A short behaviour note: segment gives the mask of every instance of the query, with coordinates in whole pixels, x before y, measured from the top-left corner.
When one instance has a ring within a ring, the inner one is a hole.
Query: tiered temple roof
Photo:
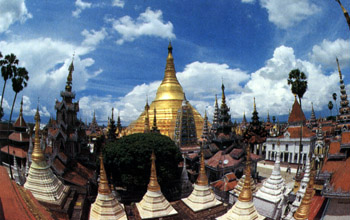
[[[140,202],[136,204],[139,214],[142,219],[156,218],[174,215],[178,213],[171,205],[164,196],[161,191],[160,186],[157,180],[156,168],[155,161],[155,155],[152,151],[151,162],[151,168],[150,181],[148,185],[147,191]]]
[[[108,181],[106,173],[103,162],[103,158],[104,157],[100,156],[100,179],[97,197],[95,201],[91,206],[89,219],[92,220],[105,220],[109,219],[122,220],[127,220],[127,217],[124,208],[117,200],[113,194],[108,184]]]
[[[29,171],[26,183],[24,185],[25,188],[31,191],[31,192],[36,199],[42,202],[55,205],[60,205],[63,203],[66,196],[69,191],[69,187],[62,184],[62,183],[53,173],[46,161],[42,150],[40,146],[39,133],[40,127],[39,123],[40,119],[39,111],[38,108],[35,117],[36,122],[35,127],[35,136],[34,149],[32,155],[32,162]]]
[[[216,199],[214,193],[212,192],[208,183],[208,179],[205,172],[205,168],[204,155],[202,151],[201,155],[200,168],[198,177],[196,183],[194,184],[194,188],[190,196],[182,200],[186,205],[196,212],[202,210],[210,208],[217,206],[221,204],[221,202]]]

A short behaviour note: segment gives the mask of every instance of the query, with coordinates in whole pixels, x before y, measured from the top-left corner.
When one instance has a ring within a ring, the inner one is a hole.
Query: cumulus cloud
[[[313,4],[308,0],[282,0],[284,1],[278,0],[260,0],[260,5],[267,10],[268,14],[269,21],[276,25],[277,27],[282,29],[286,29],[304,20],[308,17],[320,11],[320,8]]]
[[[82,34],[85,38],[81,45],[77,45],[50,38],[40,38],[25,40],[15,40],[10,42],[0,41],[0,47],[2,50],[3,54],[14,53],[20,61],[19,65],[24,67],[28,70],[30,79],[29,78],[28,87],[23,90],[23,94],[29,97],[40,95],[41,104],[44,106],[53,106],[55,98],[59,98],[59,91],[64,89],[65,84],[68,72],[68,68],[72,60],[73,53],[75,50],[73,81],[74,90],[79,91],[84,90],[88,81],[101,73],[103,69],[93,69],[92,67],[95,61],[91,58],[86,56],[95,49],[103,38],[105,30],[99,31],[83,31]],[[13,95],[9,85],[3,97],[10,100]],[[43,106],[42,111],[45,116],[45,109]],[[5,107],[5,115],[9,112]],[[31,114],[29,110],[24,114]]]
[[[134,19],[129,16],[122,17],[117,20],[113,19],[109,19],[112,23],[113,29],[118,32],[121,36],[121,38],[117,40],[117,44],[122,44],[127,41],[131,42],[138,38],[142,36],[151,36],[169,39],[175,38],[175,34],[173,32],[173,24],[169,21],[166,23],[163,21],[162,12],[161,10],[157,10],[153,11],[151,8],[147,8],[144,12],[140,14],[138,18],[134,20]]]
[[[125,4],[124,0],[112,0],[112,6],[123,8]]]
[[[9,1],[7,0],[0,0],[0,6],[1,4],[0,11],[0,33],[7,31],[9,27],[13,24],[18,21],[21,23],[23,23],[28,19],[32,18],[32,16],[28,11],[26,7],[25,0],[13,0]]]
[[[338,90],[338,77],[335,72],[327,76],[320,67],[308,61],[302,60],[295,57],[293,48],[281,46],[276,48],[272,58],[267,61],[266,65],[255,72],[251,74],[251,78],[245,86],[243,92],[236,94],[232,94],[228,96],[232,117],[241,118],[244,110],[248,116],[253,110],[253,97],[256,97],[256,103],[259,114],[266,117],[268,110],[271,115],[287,115],[290,109],[291,109],[294,98],[287,83],[288,73],[293,69],[297,68],[306,73],[308,80],[308,89],[304,96],[302,103],[304,111],[311,111],[311,102],[313,102],[315,110],[321,110],[327,105],[328,100],[324,98]]]
[[[76,8],[76,10],[72,12],[72,16],[77,18],[79,17],[81,12],[86,9],[89,8],[91,8],[92,4],[93,3],[85,2],[81,1],[83,0],[76,0],[75,4]]]
[[[350,52],[348,48],[350,47],[350,40],[338,39],[334,41],[333,42],[325,39],[320,45],[317,45],[313,46],[312,53],[309,54],[312,60],[314,61],[322,64],[329,67],[336,67],[336,57],[338,57],[340,64],[343,67],[348,67],[348,66],[350,62]]]

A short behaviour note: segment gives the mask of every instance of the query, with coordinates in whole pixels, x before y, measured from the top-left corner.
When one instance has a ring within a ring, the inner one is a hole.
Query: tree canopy
[[[291,85],[291,89],[292,93],[298,95],[299,98],[299,102],[301,102],[301,99],[305,93],[307,89],[307,78],[305,73],[300,71],[299,69],[293,69],[289,74],[288,81],[287,79],[288,85]]]
[[[111,142],[106,145],[103,151],[104,157],[104,161],[108,175],[112,174],[114,180],[117,180],[117,184],[127,187],[128,189],[141,188],[145,189],[149,181],[150,175],[151,160],[150,159],[152,150],[154,150],[156,157],[156,161],[157,173],[159,184],[163,187],[173,183],[175,181],[179,180],[178,164],[181,160],[181,154],[179,149],[169,137],[160,134],[152,133],[142,134],[144,133],[139,133],[126,136],[120,139],[115,142]]]

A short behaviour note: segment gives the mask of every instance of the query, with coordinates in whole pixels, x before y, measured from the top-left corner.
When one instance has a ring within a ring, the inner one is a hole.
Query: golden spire
[[[154,192],[160,191],[160,186],[157,180],[156,168],[155,161],[156,159],[154,151],[152,151],[151,160],[151,167],[150,182],[149,182],[147,190]]]
[[[71,91],[72,79],[72,74],[74,70],[74,66],[73,62],[74,60],[74,56],[73,54],[73,58],[71,63],[68,69],[69,71],[69,73],[67,77],[66,88],[66,90]]]
[[[40,128],[40,122],[39,107],[37,107],[37,110],[34,118],[36,122],[35,125],[35,138],[34,147],[32,155],[32,160],[36,162],[37,163],[44,161],[45,161],[45,159],[44,155],[40,146],[39,132]]]
[[[336,60],[338,68],[338,69],[340,80],[342,80],[342,75],[340,67],[338,58],[336,56]]]
[[[251,182],[251,176],[250,159],[250,148],[248,144],[247,149],[247,159],[245,171],[245,175],[244,184],[241,192],[239,195],[238,200],[242,202],[250,202],[252,199]]]
[[[157,125],[156,112],[156,107],[154,107],[154,114],[153,125],[152,130],[157,130]]]
[[[254,112],[256,112],[256,107],[255,96],[254,99]]]
[[[99,157],[100,161],[100,178],[98,190],[98,193],[105,195],[109,195],[111,192],[110,188],[108,184],[108,181],[106,173],[103,162],[103,159],[102,152]]]
[[[163,80],[157,91],[157,95],[156,96],[155,101],[162,100],[184,100],[184,94],[183,90],[176,77],[176,73],[174,65],[174,61],[172,53],[172,46],[170,41],[169,43],[168,50],[168,54],[166,62],[165,73]]]
[[[217,107],[218,106],[217,95],[216,93],[215,95],[215,107]]]
[[[315,172],[313,167],[311,173],[309,182],[304,196],[302,200],[300,205],[297,210],[294,214],[294,218],[297,220],[303,220],[308,219],[308,218],[310,211],[310,206],[313,194],[313,189]]]
[[[205,166],[204,155],[203,151],[201,151],[201,155],[200,166],[199,174],[197,179],[196,184],[200,186],[207,186],[208,184],[208,180],[205,170]]]
[[[222,100],[221,107],[222,109],[225,105],[226,107],[225,91],[224,93],[225,87],[223,83],[222,84],[222,88],[221,86],[222,90]]]
[[[348,24],[348,25],[350,29],[350,19],[349,15],[347,11],[343,6],[340,1],[341,0],[335,0],[338,2],[342,9],[344,15]]]

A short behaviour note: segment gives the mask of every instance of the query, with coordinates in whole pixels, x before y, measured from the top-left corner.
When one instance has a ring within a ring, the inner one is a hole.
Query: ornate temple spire
[[[73,62],[74,60],[74,55],[71,63],[68,69],[69,71],[67,78],[66,87],[65,86],[66,90],[67,91],[71,92],[72,88],[72,74],[74,70],[74,66]]]
[[[111,193],[110,186],[109,188],[108,181],[106,173],[103,162],[103,159],[102,152],[100,156],[99,155],[100,165],[100,180],[98,189],[98,193],[105,195],[107,195]]]
[[[245,110],[244,112],[242,122],[244,124],[248,123],[247,122],[245,114]]]
[[[267,121],[265,122],[270,123],[270,117],[269,112],[268,110],[267,117]]]
[[[160,191],[160,186],[157,179],[156,168],[155,161],[156,159],[154,151],[152,151],[151,160],[151,168],[150,181],[148,185],[147,190],[150,191],[155,192]]]
[[[346,91],[344,82],[342,78],[342,75],[338,59],[337,57],[336,60],[338,68],[339,75],[340,81],[340,88],[341,96],[340,107],[339,111],[341,116],[350,113],[349,101],[348,100]]]
[[[202,136],[200,136],[204,139],[208,140],[209,136],[208,120],[207,114],[205,109],[205,111],[204,122]]]
[[[156,96],[155,101],[162,100],[183,100],[184,98],[184,93],[182,88],[177,79],[176,74],[174,63],[174,60],[172,52],[173,50],[171,43],[172,42],[169,42],[168,51],[168,55],[166,61],[165,74],[162,82],[157,91],[157,95]]]
[[[220,115],[219,110],[217,96],[218,95],[215,95],[215,99],[214,112],[213,123],[214,127],[218,124],[219,118],[219,113]]]
[[[204,154],[202,150],[201,155],[200,168],[198,177],[196,181],[196,184],[200,186],[207,186],[208,184],[208,179],[205,171],[205,167]]]
[[[292,109],[289,115],[288,122],[290,125],[295,124],[299,124],[297,125],[303,124],[306,120],[305,116],[302,110],[299,102],[297,101],[296,94],[294,94],[295,98],[294,103],[292,107]]]
[[[254,96],[254,103],[253,110],[254,108],[252,115],[252,120],[251,124],[255,126],[259,126],[260,124],[258,113],[256,109],[256,105],[255,98]]]
[[[114,121],[114,108],[112,107],[111,121]]]
[[[148,100],[148,96],[147,96],[145,108],[144,107],[145,111],[144,126],[144,133],[146,133],[150,132],[149,116],[149,109]]]
[[[226,102],[225,91],[224,92],[225,88],[225,87],[223,83],[222,82],[222,87],[221,85],[222,91],[222,100],[220,108],[223,109],[223,108],[227,108]]]
[[[35,115],[35,119],[36,123],[35,124],[35,134],[34,147],[33,152],[31,157],[33,161],[37,162],[35,163],[40,163],[44,162],[46,163],[44,155],[40,146],[39,132],[40,128],[40,120],[39,107],[37,107],[37,110]]]

